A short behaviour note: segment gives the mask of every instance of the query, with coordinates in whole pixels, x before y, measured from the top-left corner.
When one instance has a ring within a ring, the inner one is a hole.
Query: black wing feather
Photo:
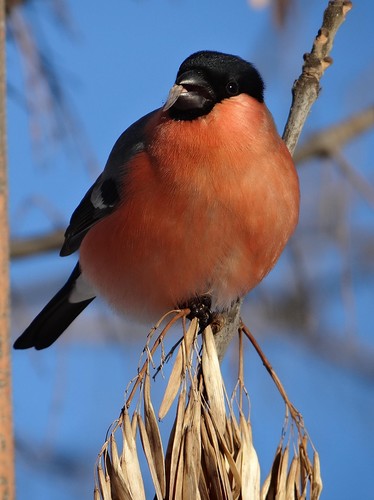
[[[78,262],[65,285],[57,293],[36,317],[20,337],[14,342],[14,349],[25,349],[34,347],[38,350],[49,347],[64,331],[71,323],[92,301],[95,297],[80,302],[74,303],[69,302],[69,297],[81,273],[79,263]]]
[[[60,252],[61,256],[69,255],[78,249],[85,235],[94,224],[114,211],[120,202],[119,189],[124,181],[128,162],[137,154],[145,150],[145,127],[152,115],[160,110],[155,110],[139,120],[126,130],[119,138],[115,144],[109,156],[105,169],[85,195],[73,214],[65,234],[65,241]],[[67,282],[63,287],[44,308],[14,344],[14,349],[23,349],[34,347],[39,350],[50,346],[63,332],[70,324],[95,297],[88,298],[79,302],[70,302],[69,298],[74,290],[77,281],[81,273],[78,262]]]
[[[126,174],[127,163],[137,154],[145,150],[145,127],[150,117],[160,110],[155,110],[142,118],[129,127],[119,138],[116,142],[109,156],[107,163],[103,172],[98,178],[92,187],[88,191],[72,215],[69,226],[66,231],[65,236],[65,240],[60,253],[61,256],[69,255],[78,249],[85,235],[92,226],[115,210],[120,202],[119,190]]]
[[[71,254],[78,249],[85,235],[92,226],[101,219],[110,214],[114,209],[116,205],[110,205],[106,207],[98,208],[93,205],[91,199],[93,192],[101,183],[101,175],[99,177],[92,187],[89,189],[76,209],[73,213],[68,227],[65,233],[65,240],[60,252],[60,256],[66,256]]]

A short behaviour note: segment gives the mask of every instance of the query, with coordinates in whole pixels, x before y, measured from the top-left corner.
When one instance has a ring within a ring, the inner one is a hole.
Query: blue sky
[[[88,166],[74,144],[77,135],[74,130],[62,143],[53,139],[50,117],[43,116],[45,126],[38,129],[13,91],[8,101],[8,137],[11,231],[13,236],[31,235],[66,225],[71,213],[103,165],[116,138],[132,122],[164,102],[182,59],[198,49],[213,49],[236,54],[254,62],[266,81],[266,101],[281,132],[287,116],[291,98],[290,89],[301,70],[302,54],[309,50],[326,2],[294,2],[290,18],[284,31],[274,27],[270,10],[252,10],[245,1],[187,1],[114,0],[110,3],[68,2],[71,21],[71,31],[63,30],[54,20],[49,8],[39,1],[26,14],[48,46],[48,56],[59,73],[72,110],[84,129],[84,138],[97,162]],[[145,335],[144,328],[116,319],[103,303],[89,309],[54,347],[42,352],[15,352],[13,357],[15,429],[19,450],[17,457],[17,487],[19,500],[92,498],[93,465],[110,423],[116,418],[123,403],[123,390],[136,371],[138,357]],[[367,498],[371,487],[374,412],[372,379],[337,366],[306,348],[295,326],[296,335],[281,336],[270,322],[260,323],[256,314],[262,291],[290,288],[293,282],[289,259],[286,255],[245,309],[245,319],[260,337],[261,343],[294,402],[304,416],[308,429],[321,456],[325,499]],[[334,64],[323,78],[320,98],[313,108],[302,138],[312,131],[335,122],[371,104],[374,73],[372,53],[372,4],[366,1],[357,3],[337,36],[333,52]],[[55,253],[17,261],[12,264],[13,336],[17,336],[62,283],[74,264],[74,257],[61,259]],[[277,444],[283,419],[283,407],[280,398],[255,355],[248,350],[248,386],[251,396],[255,443],[266,475]],[[344,263],[337,244],[320,240],[324,258],[305,252],[305,273],[314,286],[332,286],[313,321],[314,328],[324,328],[335,333],[337,343],[348,320],[339,293],[339,270]],[[342,180],[336,173],[326,174],[326,165],[313,162],[300,170],[302,201],[301,225],[320,212],[318,198],[321,190]],[[358,338],[372,350],[372,276],[363,277],[353,270]],[[350,162],[357,162],[363,175],[373,181],[372,157],[373,133],[369,133],[344,150]],[[367,232],[373,227],[373,210],[354,193],[349,193],[355,203],[349,204],[348,219]],[[8,80],[10,87],[23,91],[22,63],[11,43],[8,52]],[[223,366],[229,380],[235,368],[232,353]],[[301,230],[295,234],[295,242],[315,239]],[[119,346],[112,338],[126,335],[127,345]],[[105,341],[105,329],[110,329],[112,337]],[[350,259],[355,255],[354,240],[351,244]]]

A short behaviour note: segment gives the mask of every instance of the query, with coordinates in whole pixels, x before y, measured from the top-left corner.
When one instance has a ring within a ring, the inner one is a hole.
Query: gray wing
[[[76,251],[79,247],[84,237],[90,228],[100,220],[112,213],[116,208],[120,200],[120,195],[119,190],[126,172],[126,168],[129,161],[137,154],[145,150],[145,127],[151,117],[160,110],[155,110],[142,118],[129,127],[119,138],[116,142],[110,154],[103,172],[88,191],[72,215],[69,225],[65,233],[65,240],[60,252],[60,256],[66,256]]]

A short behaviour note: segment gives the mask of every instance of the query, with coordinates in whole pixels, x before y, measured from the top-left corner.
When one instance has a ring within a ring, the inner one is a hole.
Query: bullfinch
[[[104,170],[86,194],[72,215],[60,254],[65,257],[79,250],[79,260],[66,283],[14,343],[16,349],[34,348],[42,349],[51,345],[98,294],[105,298],[114,309],[139,319],[153,322],[169,310],[191,305],[191,311],[222,311],[257,285],[275,264],[297,224],[299,209],[299,187],[297,174],[290,153],[278,134],[271,115],[264,103],[262,78],[253,65],[236,56],[210,51],[200,51],[187,58],[180,67],[165,104],[134,123],[119,137],[110,154]]]

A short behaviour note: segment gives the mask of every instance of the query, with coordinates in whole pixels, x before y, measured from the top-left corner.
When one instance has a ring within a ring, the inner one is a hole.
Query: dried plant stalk
[[[133,497],[139,500],[145,500],[145,493],[136,446],[136,442],[134,436],[129,416],[126,409],[123,413],[122,431],[123,433],[122,437],[123,447],[120,460],[121,462],[121,468],[126,479],[128,486]],[[137,418],[133,420],[137,423]]]
[[[150,383],[150,377],[147,369],[144,386],[144,406],[145,428],[149,442],[149,446],[152,456],[152,461],[154,465],[161,494],[161,498],[165,498],[166,488],[166,484],[164,462],[164,456],[162,442],[157,420],[156,417],[151,400]]]
[[[289,400],[283,387],[271,366],[257,344],[256,348],[286,403],[286,426],[283,430],[271,469],[261,489],[260,486],[260,467],[253,441],[250,419],[243,406],[243,395],[247,393],[244,380],[244,363],[243,334],[250,331],[242,324],[239,331],[239,347],[238,380],[232,398],[228,399],[221,373],[212,331],[209,326],[202,334],[202,339],[197,340],[198,324],[194,319],[187,330],[183,329],[184,337],[180,343],[158,414],[164,417],[171,411],[176,400],[175,417],[165,456],[163,450],[160,429],[153,407],[150,374],[150,362],[172,324],[189,311],[177,312],[155,340],[152,349],[145,348],[147,359],[134,380],[130,396],[98,457],[95,489],[94,494],[95,499],[143,499],[145,495],[135,434],[139,433],[142,452],[148,464],[157,499],[181,500],[194,498],[211,500],[232,499],[275,500],[308,498],[318,500],[322,489],[318,454],[314,451],[313,464],[308,455],[309,440],[301,416]],[[136,394],[142,395],[130,422],[128,409]],[[121,429],[122,450],[119,454],[117,438]],[[296,456],[291,457],[291,450],[297,450]],[[296,439],[290,427],[296,428]],[[166,360],[162,353],[161,364]],[[288,434],[288,443],[284,442]]]

